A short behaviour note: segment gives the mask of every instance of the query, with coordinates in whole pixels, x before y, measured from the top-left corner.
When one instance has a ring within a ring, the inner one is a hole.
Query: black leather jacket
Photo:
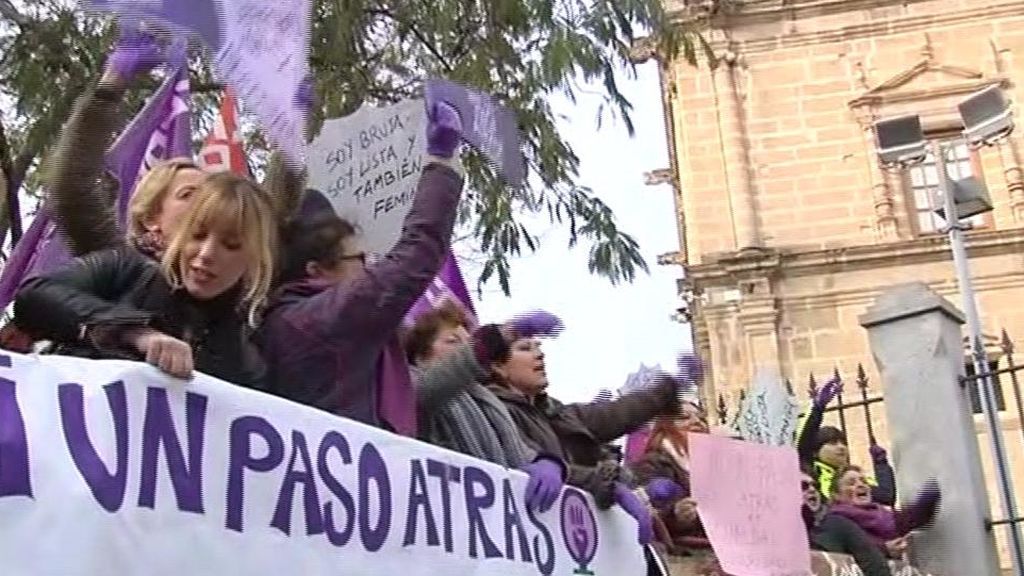
[[[250,333],[241,313],[237,311],[238,289],[208,301],[196,301],[184,290],[173,290],[162,274],[157,263],[128,245],[89,254],[74,261],[68,266],[52,273],[31,279],[24,283],[15,300],[16,325],[34,338],[52,340],[56,345],[55,353],[90,358],[145,359],[135,350],[122,344],[99,342],[93,338],[92,328],[131,327],[148,326],[189,343],[192,348],[196,370],[236,384],[262,389],[266,366],[249,340]]]

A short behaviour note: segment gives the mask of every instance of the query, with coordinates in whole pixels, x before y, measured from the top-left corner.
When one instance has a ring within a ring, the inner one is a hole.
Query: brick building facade
[[[885,287],[920,279],[955,303],[961,303],[948,246],[934,214],[935,161],[930,161],[906,173],[887,173],[877,164],[871,124],[880,118],[909,113],[920,114],[928,136],[949,141],[952,152],[946,162],[952,176],[973,174],[987,185],[996,210],[977,219],[969,236],[972,271],[991,361],[1005,362],[998,344],[1003,330],[1024,345],[1024,183],[1022,179],[1023,128],[998,147],[972,150],[959,142],[960,123],[956,104],[979,89],[998,83],[1015,103],[1024,96],[1024,1],[956,0],[744,0],[667,2],[678,20],[710,18],[709,40],[721,64],[713,71],[679,62],[662,62],[663,96],[672,167],[660,173],[675,186],[680,250],[663,256],[660,263],[684,267],[680,289],[693,329],[695,347],[712,365],[705,392],[709,407],[720,393],[731,407],[757,367],[774,367],[795,383],[805,383],[810,372],[826,377],[835,368],[851,376],[860,362],[874,376],[867,338],[857,319]],[[1024,450],[1012,387],[1002,381],[1003,423],[1024,497]],[[867,462],[865,434],[851,431],[854,459]],[[884,419],[880,413],[875,432],[885,442]]]

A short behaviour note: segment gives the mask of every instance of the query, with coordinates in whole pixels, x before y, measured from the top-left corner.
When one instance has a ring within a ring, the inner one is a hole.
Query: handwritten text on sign
[[[378,108],[367,106],[344,118],[328,120],[311,146],[309,162],[309,179],[312,186],[329,198],[338,213],[361,228],[365,250],[378,254],[386,253],[398,241],[403,221],[410,208],[422,168],[425,149],[425,113],[422,100],[407,100],[390,106]]]
[[[301,165],[305,152],[305,113],[295,101],[298,88],[308,71],[310,0],[290,0],[286,2],[267,2],[263,0],[222,0],[224,15],[223,43],[216,55],[215,66],[234,88],[244,104],[256,114],[271,140],[293,164]]]
[[[394,574],[489,573],[528,576],[572,573],[583,566],[597,574],[633,574],[644,565],[640,549],[635,546],[635,523],[618,509],[597,513],[589,497],[568,488],[555,508],[541,515],[527,510],[523,497],[527,477],[523,474],[200,375],[186,383],[166,377],[150,367],[136,363],[11,355],[0,356],[0,553],[6,574],[59,574],[67,576],[102,574],[267,574]]]
[[[802,499],[800,488],[800,474],[796,452],[790,447],[768,446],[704,434],[689,434],[692,491],[701,521],[724,571],[728,573],[747,576],[804,576],[810,573],[810,559],[807,533],[800,514]]]

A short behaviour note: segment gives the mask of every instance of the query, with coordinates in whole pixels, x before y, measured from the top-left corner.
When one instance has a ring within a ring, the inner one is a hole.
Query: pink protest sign
[[[800,514],[802,501],[797,453],[791,447],[769,446],[702,434],[689,434],[692,491],[702,523],[723,570],[735,576],[805,576],[811,573],[808,537]]]

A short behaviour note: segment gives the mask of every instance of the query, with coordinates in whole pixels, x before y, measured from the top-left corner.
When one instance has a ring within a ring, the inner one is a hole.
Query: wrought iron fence
[[[872,394],[869,379],[863,365],[858,363],[854,380],[855,388],[854,395],[859,398],[848,401],[851,395],[851,388],[847,384],[836,398],[825,410],[826,414],[835,413],[844,436],[849,437],[848,422],[859,413],[864,417],[864,428],[867,432],[869,443],[875,443],[875,428],[872,415],[872,406],[885,400],[881,394]],[[737,417],[746,398],[746,392],[741,390],[734,409],[732,422],[730,419],[730,410],[723,395],[719,394],[717,404],[719,424],[724,425],[734,424]],[[807,397],[812,401],[819,391],[818,378],[812,373],[808,376]],[[785,385],[790,395],[795,395],[792,382],[786,378]],[[838,368],[834,368],[831,377],[836,378],[841,377]]]
[[[978,413],[987,408],[995,411],[997,426],[986,429],[986,434],[1003,436],[1000,413],[1010,411],[1010,404],[1007,400],[1004,386],[1008,383],[1012,391],[1012,404],[1018,424],[1022,442],[1024,442],[1024,400],[1021,395],[1020,375],[1024,370],[1024,364],[1018,364],[1014,357],[1015,347],[1013,342],[1004,328],[1001,334],[999,345],[1001,361],[992,361],[982,355],[967,364],[966,375],[961,377],[961,384],[972,400],[973,412]],[[1002,517],[989,519],[987,523],[990,527],[1007,526],[1009,537],[1019,539],[1021,526],[1024,526],[1024,516],[1013,510],[1006,510],[1007,501],[1003,500]],[[1009,460],[1009,455],[1004,451],[1002,455],[1003,462],[994,462],[997,474],[1006,474],[1007,487],[1013,494],[1019,504],[1020,495],[1013,486],[1012,464]],[[992,402],[986,402],[980,390],[983,387],[987,388]],[[983,350],[982,346],[978,342],[974,350]]]

